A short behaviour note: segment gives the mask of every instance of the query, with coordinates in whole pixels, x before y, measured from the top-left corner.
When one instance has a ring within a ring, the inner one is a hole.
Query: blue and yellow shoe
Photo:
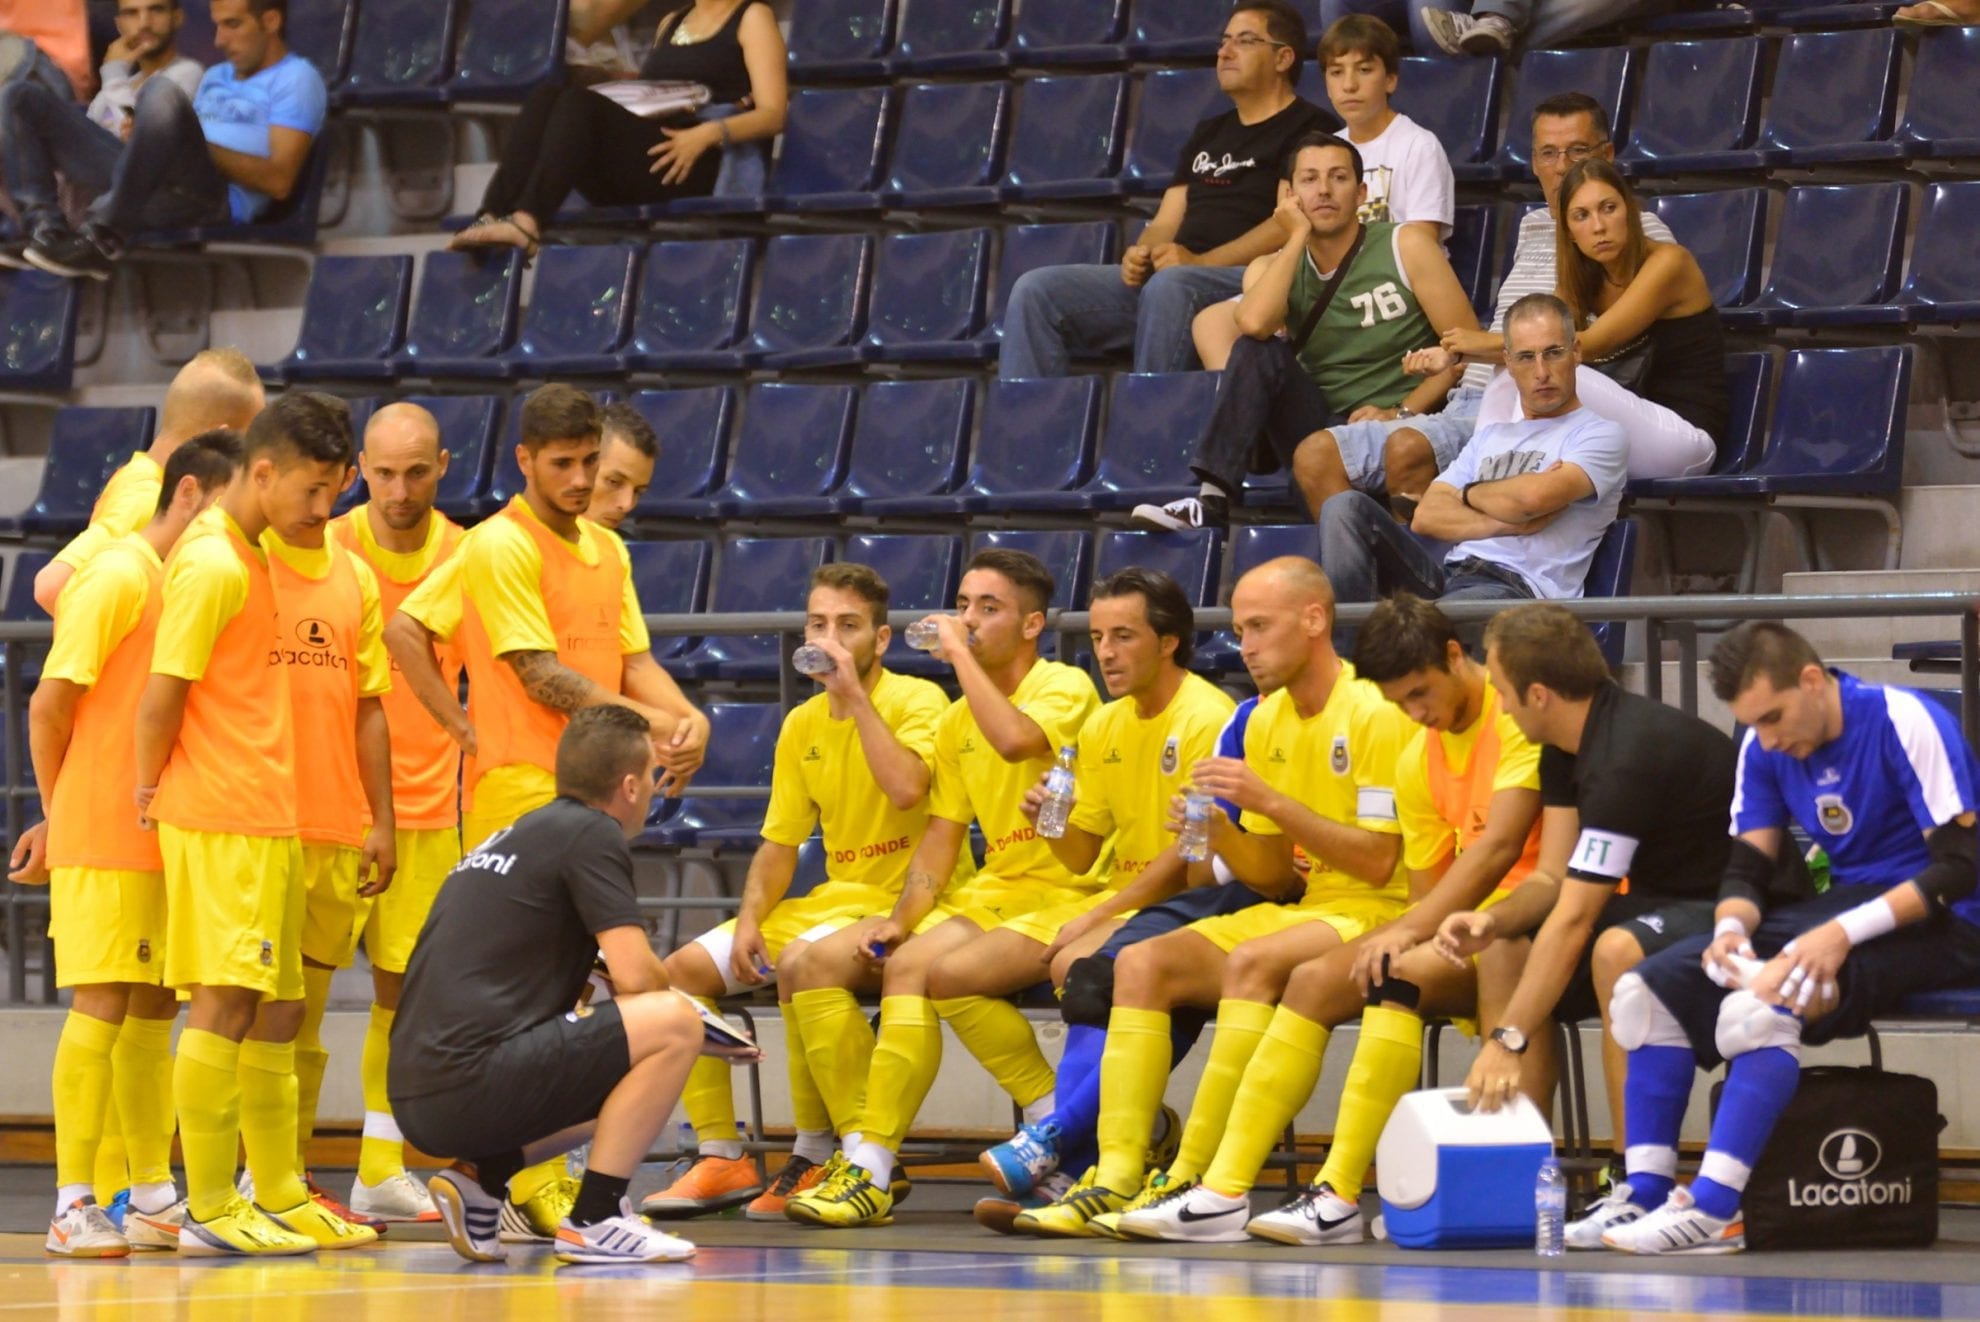
[[[1029,1194],[1041,1181],[1059,1168],[1061,1127],[1050,1119],[1036,1124],[1026,1124],[1010,1139],[980,1154],[979,1162],[999,1190],[1015,1198]]]
[[[1019,1214],[1012,1223],[1013,1232],[1051,1237],[1104,1237],[1091,1224],[1098,1216],[1122,1210],[1135,1195],[1099,1186],[1096,1182],[1096,1168],[1088,1171],[1074,1188],[1059,1200],[1043,1208]]]
[[[866,1169],[849,1161],[841,1154],[834,1154],[816,1188],[791,1198],[785,1207],[786,1217],[799,1223],[831,1228],[891,1225],[891,1211],[896,1199],[891,1190],[879,1187]]]

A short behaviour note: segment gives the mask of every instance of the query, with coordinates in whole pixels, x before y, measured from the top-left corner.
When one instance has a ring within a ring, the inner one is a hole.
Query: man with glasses
[[[1174,183],[1164,192],[1159,210],[1118,265],[1048,266],[1021,276],[1010,293],[999,371],[1006,378],[1064,376],[1074,355],[1106,354],[1132,349],[1135,372],[1182,371],[1197,366],[1190,323],[1200,309],[1238,294],[1246,264],[1281,247],[1286,235],[1274,213],[1279,165],[1292,142],[1330,126],[1331,117],[1293,91],[1308,41],[1305,23],[1289,0],[1241,0],[1227,20],[1215,67],[1219,86],[1234,108],[1199,123],[1179,154]]]

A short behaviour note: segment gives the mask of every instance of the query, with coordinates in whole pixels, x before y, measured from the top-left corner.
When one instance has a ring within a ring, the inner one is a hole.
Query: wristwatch
[[[1499,1044],[1510,1053],[1523,1056],[1529,1045],[1526,1035],[1516,1027],[1502,1026],[1494,1029],[1490,1035],[1491,1039]]]
[[[1394,416],[1391,420],[1398,421],[1410,419],[1419,416],[1417,412],[1407,407],[1398,405],[1396,409]]]

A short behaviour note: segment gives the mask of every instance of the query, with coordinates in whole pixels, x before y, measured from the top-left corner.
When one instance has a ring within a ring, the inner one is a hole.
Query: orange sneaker
[[[821,1181],[824,1165],[793,1154],[777,1174],[766,1191],[749,1203],[745,1209],[745,1217],[752,1221],[781,1222],[785,1220],[785,1207],[791,1196],[810,1190]]]
[[[638,1209],[644,1215],[660,1219],[692,1217],[745,1204],[765,1191],[756,1163],[747,1156],[731,1159],[698,1155],[687,1171],[669,1187],[646,1197]]]

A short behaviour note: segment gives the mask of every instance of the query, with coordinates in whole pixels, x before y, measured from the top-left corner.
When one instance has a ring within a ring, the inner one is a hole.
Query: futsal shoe
[[[183,1256],[295,1256],[314,1252],[319,1247],[313,1238],[290,1230],[276,1222],[243,1198],[236,1196],[213,1218],[201,1221],[188,1211],[183,1220],[177,1250]]]
[[[865,1226],[884,1226],[892,1223],[891,1211],[895,1201],[891,1190],[879,1187],[864,1168],[847,1160],[842,1155],[835,1155],[815,1188],[807,1193],[792,1197],[785,1206],[786,1218],[800,1223],[830,1228],[849,1228]]]
[[[1721,1255],[1741,1252],[1746,1248],[1742,1217],[1714,1218],[1697,1207],[1687,1187],[1675,1187],[1662,1207],[1635,1220],[1609,1229],[1602,1235],[1602,1243],[1612,1249],[1642,1255]]]
[[[558,1229],[554,1254],[559,1261],[569,1264],[629,1264],[683,1261],[695,1256],[695,1246],[686,1240],[660,1230],[633,1213],[629,1200],[621,1199],[619,1215],[581,1227],[566,1219]]]
[[[558,1228],[574,1207],[579,1183],[577,1178],[568,1175],[559,1178],[524,1201],[504,1199],[500,1211],[500,1236],[503,1243],[549,1243],[555,1240]]]
[[[1565,1247],[1574,1250],[1597,1250],[1604,1247],[1604,1236],[1609,1230],[1635,1222],[1645,1215],[1644,1210],[1630,1201],[1632,1190],[1626,1182],[1614,1184],[1609,1191],[1590,1205],[1582,1217],[1567,1224],[1563,1236]]]
[[[1013,1228],[1015,1232],[1050,1237],[1105,1237],[1090,1224],[1097,1216],[1122,1210],[1134,1195],[1100,1186],[1095,1182],[1096,1168],[1089,1171],[1064,1197],[1042,1208],[1022,1213],[1014,1219]]]
[[[1029,1193],[1016,1197],[997,1195],[979,1199],[973,1207],[973,1218],[979,1225],[996,1233],[1008,1235],[1015,1233],[1013,1223],[1019,1214],[1045,1207],[1070,1192],[1075,1182],[1071,1176],[1062,1171],[1056,1171],[1046,1177]]]
[[[118,1191],[111,1199],[104,1209],[113,1226],[120,1232],[125,1231],[127,1217],[131,1203],[131,1190],[126,1188]]]
[[[1152,1138],[1145,1160],[1145,1168],[1151,1171],[1165,1171],[1174,1163],[1179,1151],[1184,1125],[1179,1113],[1173,1108],[1165,1104],[1161,1107],[1155,1132],[1160,1138]]]
[[[133,1207],[127,1215],[125,1233],[133,1249],[173,1251],[179,1247],[181,1230],[186,1214],[186,1203],[182,1198],[160,1213],[147,1213]]]
[[[508,1204],[487,1192],[472,1173],[458,1168],[447,1168],[430,1177],[429,1190],[450,1244],[458,1255],[470,1262],[500,1262],[506,1258],[505,1237],[501,1230],[503,1214]]]
[[[1224,1196],[1198,1183],[1164,1197],[1158,1197],[1136,1210],[1123,1212],[1119,1219],[1119,1231],[1128,1238],[1191,1243],[1239,1243],[1247,1238],[1244,1227],[1250,1215],[1248,1198]]]
[[[315,1181],[312,1174],[306,1171],[303,1174],[304,1185],[312,1201],[325,1211],[349,1224],[372,1230],[377,1237],[383,1237],[387,1232],[387,1222],[382,1218],[357,1211],[348,1206]]]
[[[1056,1122],[1047,1120],[1034,1124],[1024,1124],[1013,1138],[980,1154],[979,1162],[999,1190],[1014,1197],[1026,1195],[1043,1179],[1059,1168],[1061,1128]]]
[[[1300,1191],[1272,1211],[1251,1219],[1244,1229],[1252,1237],[1295,1246],[1312,1246],[1361,1243],[1364,1238],[1363,1218],[1358,1204],[1350,1203],[1324,1182]]]
[[[313,1197],[290,1209],[279,1211],[260,1209],[270,1220],[285,1229],[312,1240],[317,1248],[324,1250],[339,1250],[357,1248],[378,1242],[379,1234],[368,1226],[355,1224],[342,1218]]]
[[[80,1258],[112,1258],[129,1256],[132,1246],[111,1220],[106,1210],[91,1198],[78,1198],[51,1221],[45,1243],[45,1251],[53,1255]]]
[[[657,1219],[688,1218],[743,1205],[766,1192],[755,1162],[747,1156],[733,1159],[698,1155],[686,1171],[668,1187],[647,1196],[640,1204],[640,1214]]]
[[[785,1209],[791,1197],[811,1190],[817,1186],[822,1178],[826,1166],[794,1153],[779,1171],[765,1191],[746,1205],[744,1215],[749,1221],[780,1222],[785,1219]]]
[[[437,1222],[440,1218],[428,1190],[406,1171],[400,1171],[375,1184],[368,1184],[361,1178],[354,1178],[349,1205],[354,1214],[380,1222]]]
[[[1178,1180],[1171,1177],[1162,1169],[1151,1166],[1141,1189],[1120,1211],[1104,1213],[1094,1218],[1089,1227],[1098,1235],[1120,1240],[1133,1238],[1122,1229],[1121,1220],[1129,1213],[1145,1209],[1165,1200],[1181,1196],[1197,1186],[1195,1180]]]

